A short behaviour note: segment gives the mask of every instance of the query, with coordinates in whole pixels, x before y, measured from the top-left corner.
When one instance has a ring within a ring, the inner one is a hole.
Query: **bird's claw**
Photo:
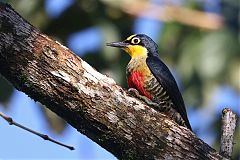
[[[129,94],[141,100],[147,104],[149,106],[153,106],[151,107],[156,108],[160,105],[156,103],[155,103],[146,97],[139,94],[138,90],[137,90],[133,88],[129,88],[128,91]]]
[[[129,88],[128,91],[129,94],[135,97],[139,97],[140,96],[139,92],[135,89],[133,88]]]

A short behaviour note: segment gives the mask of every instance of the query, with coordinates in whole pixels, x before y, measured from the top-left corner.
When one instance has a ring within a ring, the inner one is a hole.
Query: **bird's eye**
[[[133,44],[139,44],[140,43],[140,39],[136,37],[132,39],[131,42]]]

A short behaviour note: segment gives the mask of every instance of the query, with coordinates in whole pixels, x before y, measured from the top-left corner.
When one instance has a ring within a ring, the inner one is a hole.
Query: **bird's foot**
[[[141,100],[147,104],[149,106],[155,108],[159,108],[159,104],[152,101],[148,98],[145,96],[140,95],[138,91],[137,90],[133,88],[129,88],[128,91],[129,94]]]
[[[153,101],[144,96],[140,95],[140,94],[137,90],[133,88],[129,88],[128,91],[129,94],[135,97],[144,102],[145,102],[145,104],[166,115],[171,119],[178,123],[179,125],[187,127],[184,120],[183,119],[180,114],[180,113],[177,112],[174,108],[170,107],[171,105],[161,101],[159,103],[153,102],[154,100],[153,98]]]

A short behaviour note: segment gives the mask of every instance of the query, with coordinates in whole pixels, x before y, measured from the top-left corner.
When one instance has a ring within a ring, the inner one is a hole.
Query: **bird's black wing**
[[[157,80],[162,86],[166,91],[173,103],[176,107],[176,111],[179,112],[185,122],[187,127],[191,130],[192,130],[189,122],[187,116],[187,114],[184,102],[181,94],[179,90],[176,82],[173,76],[167,66],[161,61],[159,57],[155,56],[151,56],[147,58],[146,62],[153,75],[154,75]]]

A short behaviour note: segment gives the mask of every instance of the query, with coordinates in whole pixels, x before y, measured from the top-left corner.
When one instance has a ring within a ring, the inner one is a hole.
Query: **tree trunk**
[[[37,29],[27,22],[8,5],[0,3],[0,73],[19,90],[25,93],[35,100],[40,102],[64,119],[81,133],[84,134],[120,159],[205,159],[221,159],[221,156],[213,149],[197,137],[192,132],[185,128],[178,125],[162,114],[147,106],[142,102],[130,96],[110,78],[98,72],[89,65],[74,54],[67,48],[56,41],[41,33]]]

